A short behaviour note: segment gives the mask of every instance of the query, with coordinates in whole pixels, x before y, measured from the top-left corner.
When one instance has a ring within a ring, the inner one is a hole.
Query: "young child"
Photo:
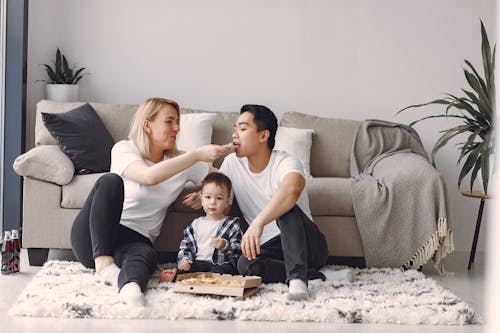
[[[225,215],[231,204],[231,180],[226,176],[220,173],[209,173],[202,182],[201,195],[201,203],[206,215],[195,219],[184,231],[177,260],[179,270],[164,270],[160,277],[160,282],[170,282],[174,280],[176,273],[199,272],[212,272],[228,274],[238,274],[237,267],[237,262],[241,253],[241,246],[242,234],[237,217],[229,217]]]

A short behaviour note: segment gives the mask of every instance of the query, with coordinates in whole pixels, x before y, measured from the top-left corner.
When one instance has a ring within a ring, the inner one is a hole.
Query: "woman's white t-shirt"
[[[155,163],[143,158],[136,146],[131,140],[123,140],[115,144],[112,149],[111,156],[111,166],[110,171],[121,176],[124,183],[124,189],[125,195],[122,214],[120,223],[125,226],[149,238],[153,243],[160,233],[163,221],[167,213],[167,209],[175,200],[183,189],[185,184],[190,181],[198,185],[207,174],[209,166],[205,163],[199,162],[170,178],[156,185],[146,185],[140,184],[123,176],[125,169],[133,162],[139,160],[145,161],[146,165],[151,166]],[[164,160],[169,159],[165,155]]]
[[[220,172],[228,176],[232,181],[232,186],[233,192],[236,197],[239,207],[246,222],[251,223],[255,218],[267,205],[276,191],[281,187],[284,176],[291,172],[295,172],[303,175],[303,165],[297,158],[282,151],[277,151],[273,150],[268,164],[264,170],[259,173],[255,173],[250,170],[248,164],[248,160],[246,157],[238,158],[235,153],[226,156],[220,168]],[[260,242],[262,244],[280,234],[279,229],[275,220],[264,226],[263,232]],[[298,199],[297,204],[302,210],[312,221],[312,217],[309,206],[309,200],[305,187]]]

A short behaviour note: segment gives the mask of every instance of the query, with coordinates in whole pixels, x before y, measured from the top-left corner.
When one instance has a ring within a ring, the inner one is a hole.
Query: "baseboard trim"
[[[364,257],[357,257],[337,256],[329,256],[328,259],[328,264],[334,265],[338,265],[354,267],[361,268],[366,268],[366,264],[365,259]]]

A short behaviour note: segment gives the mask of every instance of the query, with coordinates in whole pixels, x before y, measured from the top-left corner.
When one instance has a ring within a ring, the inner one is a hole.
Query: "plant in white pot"
[[[50,100],[65,102],[73,102],[79,100],[79,88],[78,83],[85,74],[84,71],[85,67],[78,68],[75,66],[70,67],[66,58],[58,48],[56,52],[56,56],[55,60],[52,60],[52,66],[44,63],[43,65],[48,76],[48,80],[39,80],[47,83],[46,88],[46,98]]]
[[[464,75],[471,89],[461,89],[466,97],[458,97],[452,94],[446,94],[446,98],[434,100],[427,103],[409,106],[397,112],[397,114],[411,108],[416,108],[434,104],[446,106],[441,114],[424,117],[412,122],[410,127],[423,120],[434,118],[450,117],[463,120],[461,124],[441,131],[443,133],[434,145],[431,156],[433,165],[436,153],[452,139],[458,135],[466,134],[466,140],[458,145],[460,153],[457,164],[462,164],[458,180],[458,188],[466,176],[470,174],[470,192],[480,171],[482,183],[482,191],[487,195],[490,173],[493,168],[491,160],[495,152],[494,148],[495,134],[493,123],[496,122],[495,93],[495,81],[494,77],[496,45],[492,52],[486,31],[481,20],[481,31],[482,39],[481,48],[484,77],[483,79],[469,61],[465,60],[466,65],[470,70],[464,68]]]

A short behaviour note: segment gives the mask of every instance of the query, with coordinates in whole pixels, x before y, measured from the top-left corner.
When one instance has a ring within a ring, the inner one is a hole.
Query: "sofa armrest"
[[[18,175],[26,177],[31,177],[36,179],[54,183],[60,185],[68,184],[72,180],[75,170],[74,165],[67,155],[57,146],[53,145],[43,145],[34,148],[16,158],[13,165],[14,170]]]
[[[67,249],[71,248],[70,235],[72,224],[79,211],[78,209],[66,209],[61,207],[61,203],[62,187],[53,183],[39,180],[29,177],[25,177],[23,184],[23,231],[22,246],[25,248],[56,248]]]

